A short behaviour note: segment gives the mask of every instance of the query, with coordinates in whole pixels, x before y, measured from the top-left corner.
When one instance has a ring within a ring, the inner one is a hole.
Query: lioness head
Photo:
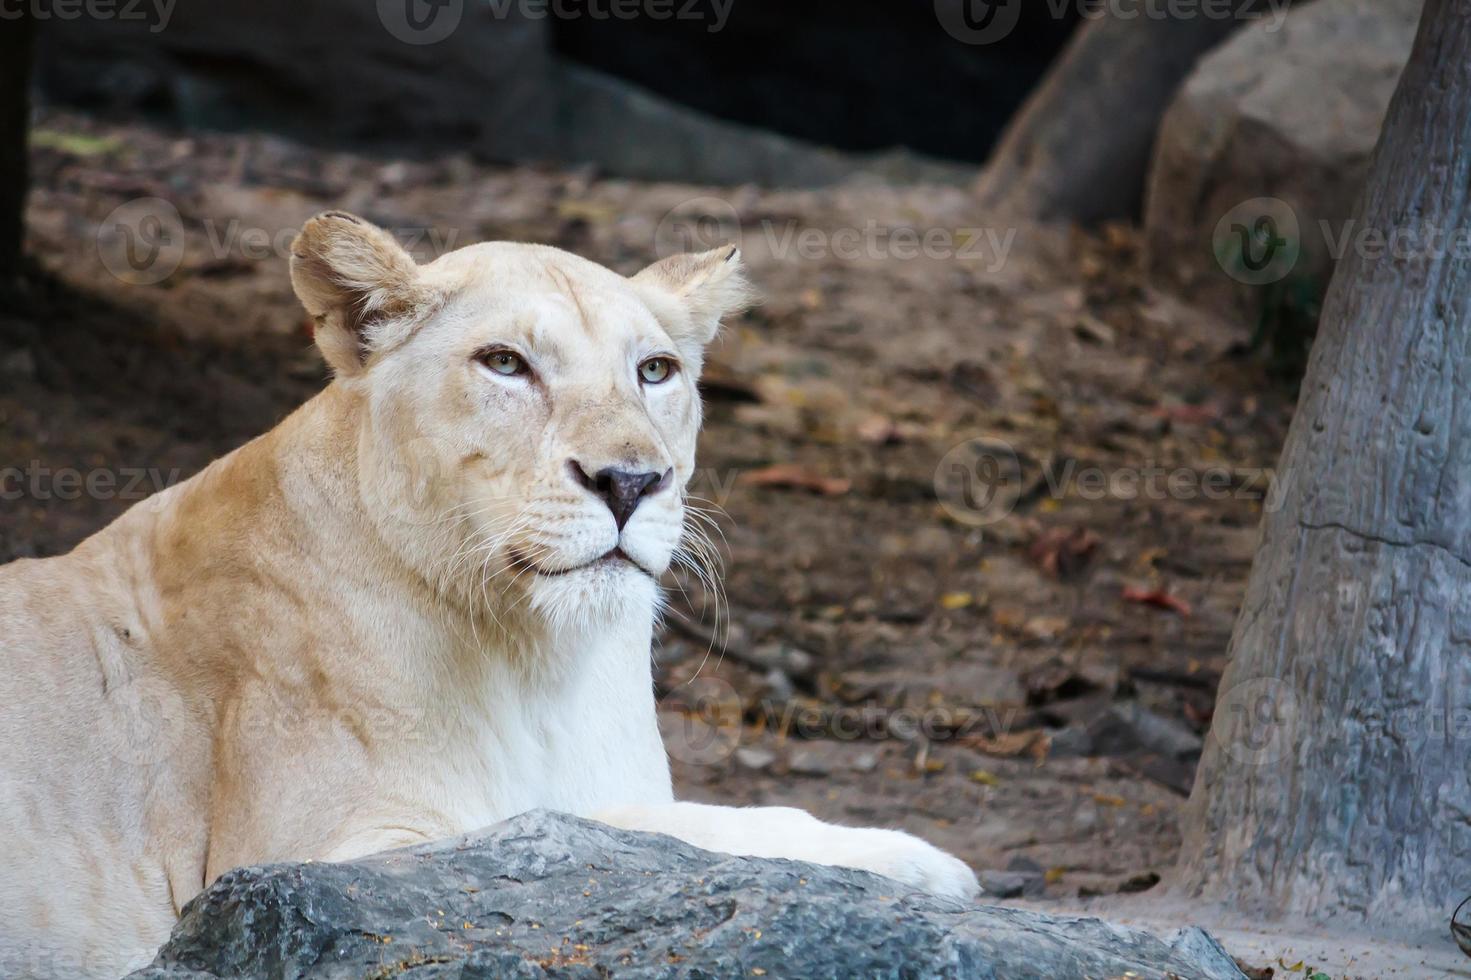
[[[290,270],[297,294],[317,324],[316,341],[336,375],[334,383],[356,394],[361,416],[355,453],[363,508],[383,538],[446,595],[500,612],[527,610],[544,616],[585,619],[612,604],[651,602],[686,533],[685,488],[693,472],[701,409],[696,385],[704,352],[724,317],[747,305],[749,293],[736,248],[665,258],[630,279],[552,247],[505,243],[474,244],[420,266],[386,232],[355,216],[330,211],[309,221],[294,243]]]

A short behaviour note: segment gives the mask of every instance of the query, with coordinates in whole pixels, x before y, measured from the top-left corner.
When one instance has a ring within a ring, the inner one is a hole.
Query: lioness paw
[[[899,831],[869,829],[847,831],[863,837],[844,841],[846,854],[834,863],[874,872],[915,888],[939,896],[963,901],[974,900],[981,892],[975,873],[961,860],[918,838]]]

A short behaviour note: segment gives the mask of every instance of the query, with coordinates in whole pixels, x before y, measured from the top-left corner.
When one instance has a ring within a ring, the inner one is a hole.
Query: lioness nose
[[[581,465],[574,460],[571,467],[578,481],[603,499],[614,516],[618,529],[622,530],[642,500],[659,489],[668,475],[651,472],[630,472],[610,467],[600,470],[593,476],[589,476]]]

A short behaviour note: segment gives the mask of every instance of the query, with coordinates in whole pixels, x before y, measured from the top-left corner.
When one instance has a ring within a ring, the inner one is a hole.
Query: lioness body
[[[346,393],[330,389],[274,431],[133,511],[66,557],[0,567],[0,647],[8,669],[0,675],[0,757],[35,765],[0,769],[0,822],[11,834],[0,863],[0,908],[6,909],[0,975],[19,977],[37,956],[72,958],[83,975],[113,970],[122,935],[136,941],[130,959],[145,958],[165,939],[180,907],[219,873],[246,863],[352,856],[471,830],[538,806],[585,814],[613,804],[671,799],[648,679],[649,623],[617,623],[571,650],[545,650],[548,659],[567,658],[528,674],[523,663],[484,655],[469,628],[448,623],[431,594],[352,522],[353,511],[318,507],[317,490],[356,494],[340,428],[352,412]],[[303,501],[278,474],[307,460],[319,481]],[[54,934],[96,937],[78,952],[47,943]]]
[[[685,528],[680,490],[692,471],[700,350],[736,294],[719,290],[730,256],[674,260],[633,281],[549,249],[480,245],[418,268],[377,230],[345,215],[314,220],[299,240],[292,272],[338,379],[273,431],[138,507],[64,557],[0,567],[0,822],[11,838],[0,852],[0,976],[109,977],[147,960],[191,897],[228,868],[273,861],[343,859],[475,829],[539,806],[670,833],[714,849],[863,866],[948,894],[969,894],[975,879],[959,862],[902,833],[827,827],[794,810],[736,811],[674,803],[655,714],[649,656],[658,585]],[[676,361],[684,377],[648,365]],[[650,472],[629,492],[626,474]]]

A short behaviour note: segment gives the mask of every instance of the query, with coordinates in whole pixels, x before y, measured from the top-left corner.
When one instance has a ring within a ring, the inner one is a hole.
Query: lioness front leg
[[[801,810],[777,807],[739,808],[686,803],[621,806],[592,814],[593,819],[624,829],[662,833],[708,850],[746,856],[789,859],[871,871],[933,894],[959,899],[973,899],[980,891],[973,871],[960,860],[907,833],[892,830],[850,828],[825,823]]]

